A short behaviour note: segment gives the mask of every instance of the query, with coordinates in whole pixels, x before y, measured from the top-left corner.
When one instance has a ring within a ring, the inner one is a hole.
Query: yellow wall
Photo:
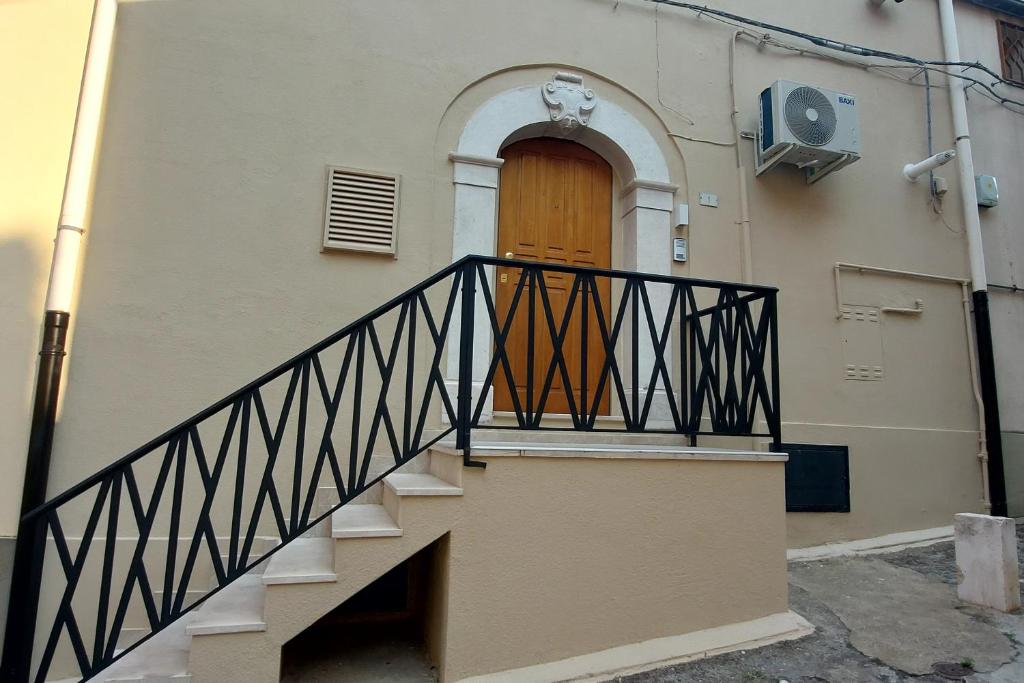
[[[0,529],[0,537],[15,535],[20,499],[45,290],[67,163],[92,8],[88,0],[0,0],[0,153],[0,350]]]

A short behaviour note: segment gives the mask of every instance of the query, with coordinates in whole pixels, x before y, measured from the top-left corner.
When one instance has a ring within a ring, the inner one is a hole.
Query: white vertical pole
[[[974,292],[987,290],[987,279],[975,182],[975,174],[969,128],[965,89],[967,81],[957,78],[949,78],[950,98],[961,191],[963,217],[968,245],[972,286]],[[953,0],[939,0],[939,7],[942,37],[946,61],[953,62],[961,61],[954,9]]]
[[[76,278],[86,211],[91,185],[110,60],[117,9],[117,0],[96,0],[87,51],[66,179],[49,280],[45,307],[47,311],[69,312]]]

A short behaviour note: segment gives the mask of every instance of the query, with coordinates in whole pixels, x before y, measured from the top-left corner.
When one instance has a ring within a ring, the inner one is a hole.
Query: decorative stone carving
[[[566,128],[573,128],[579,125],[586,126],[597,103],[597,99],[593,90],[584,88],[582,76],[564,72],[557,72],[551,81],[542,86],[542,96],[549,109],[551,120]]]

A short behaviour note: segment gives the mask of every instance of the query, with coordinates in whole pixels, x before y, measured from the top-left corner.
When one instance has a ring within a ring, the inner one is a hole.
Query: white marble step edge
[[[100,674],[97,680],[113,683],[161,683],[190,681],[191,675],[187,673],[190,641],[187,631],[190,624],[196,617],[196,612],[187,614],[121,658]]]
[[[324,583],[337,581],[337,576],[334,570],[334,540],[329,537],[302,537],[295,539],[276,552],[270,559],[267,567],[262,576],[263,585],[297,584],[302,583]]]
[[[251,574],[242,576],[211,597],[198,609],[195,617],[186,629],[186,633],[193,636],[200,635],[262,631],[266,630],[263,614],[265,591],[262,574]]]
[[[106,683],[187,683],[191,681],[192,677],[190,673],[177,673],[179,674],[161,675],[156,674],[152,675],[134,676],[111,678],[104,679]]]
[[[463,496],[463,489],[448,483],[433,475],[417,473],[416,474],[396,473],[388,476],[384,479],[384,485],[398,496]]]
[[[389,537],[398,537],[403,535],[403,531],[395,522],[382,505],[372,504],[348,504],[335,511],[332,516],[332,535],[334,539]]]

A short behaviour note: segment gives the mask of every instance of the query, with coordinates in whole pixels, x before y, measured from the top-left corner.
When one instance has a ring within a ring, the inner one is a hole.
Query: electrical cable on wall
[[[712,8],[674,0],[645,0],[650,2],[692,10],[700,16],[706,16],[731,26],[741,25],[752,26],[802,39],[820,47],[863,57],[879,58],[901,63],[913,67],[937,72],[952,78],[960,78],[981,89],[984,96],[1004,106],[1013,105],[1022,109],[1007,108],[1016,113],[1024,114],[1024,100],[1017,100],[1005,97],[992,89],[991,85],[1019,86],[1005,79],[980,62],[955,62],[936,60],[926,60],[903,54],[869,48],[808,33],[722,11]],[[976,69],[990,75],[994,80],[990,85],[963,73],[958,73],[937,67],[961,67],[965,69]],[[765,41],[787,49],[801,50],[802,49],[782,44],[765,34]]]
[[[977,93],[1016,114],[1024,114],[1024,101],[1004,96],[995,87],[1020,87],[979,62],[961,62],[952,0],[939,0],[939,11],[943,48],[948,60],[927,60],[907,55],[864,47],[811,34],[703,6],[676,0],[646,0],[695,11],[698,19],[703,16],[740,29],[750,26],[806,41],[815,47],[787,44],[766,33],[758,39],[757,46],[772,45],[804,55],[808,54],[890,74],[897,69],[915,69],[909,79],[899,78],[910,84],[920,75],[924,75],[929,152],[932,152],[931,73],[942,73],[947,79],[956,149],[949,152],[964,157],[958,168],[963,199],[964,225],[970,263],[970,280],[962,283],[964,316],[974,316],[974,336],[968,324],[968,347],[971,367],[978,367],[978,382],[974,386],[979,418],[979,458],[982,467],[983,489],[988,492],[986,507],[994,516],[1007,515],[1007,503],[996,380],[984,253],[974,184],[975,180],[967,122],[967,96],[969,91]],[[935,183],[929,182],[929,198],[932,206],[949,229],[936,204],[940,196]],[[921,165],[947,153],[943,153],[907,167]],[[869,59],[882,60],[892,64],[872,64]],[[993,79],[988,83],[981,81],[985,74]],[[969,75],[970,70],[976,70],[979,74]]]
[[[1005,97],[993,90],[992,85],[1020,86],[1003,78],[979,62],[926,60],[911,56],[864,47],[752,19],[712,8],[674,0],[647,0],[655,3],[655,21],[657,25],[657,5],[666,5],[694,10],[698,17],[704,16],[735,28],[741,28],[740,34],[757,40],[759,48],[768,45],[803,55],[810,55],[849,65],[854,65],[912,85],[920,85],[914,81],[919,76],[923,77],[925,92],[927,155],[934,153],[932,101],[932,72],[951,78],[959,78],[969,83],[969,88],[977,88],[978,94],[1018,114],[1024,114],[1024,102]],[[936,189],[934,171],[928,171],[928,204],[947,230],[956,234],[963,233],[949,225],[942,211],[941,196]],[[804,40],[831,52],[786,43],[766,33],[758,34],[742,29],[743,25],[767,29]],[[959,66],[965,70],[974,68],[992,76],[995,80],[988,85],[973,77],[946,69],[941,66]],[[895,64],[878,64],[840,57],[836,52],[861,57],[879,58],[899,62]],[[726,143],[669,133],[673,137],[723,146],[731,146]],[[914,68],[914,73],[908,77],[897,76],[892,70]],[[660,102],[660,53],[659,49],[659,98]],[[656,25],[656,44],[658,35]]]

